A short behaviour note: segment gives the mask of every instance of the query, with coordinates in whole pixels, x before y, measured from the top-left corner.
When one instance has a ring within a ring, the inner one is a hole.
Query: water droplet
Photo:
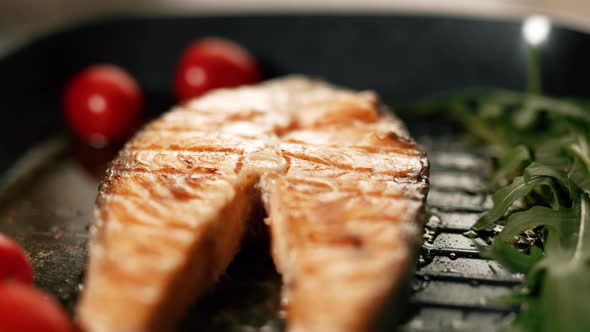
[[[415,319],[410,322],[409,327],[412,329],[418,329],[422,330],[424,325],[423,321],[419,319]]]
[[[495,224],[493,228],[492,227],[492,232],[496,233],[495,234],[499,233],[503,230],[504,226],[503,225]]]
[[[84,284],[80,283],[77,285],[77,289],[79,293],[80,292],[83,291],[84,287]]]
[[[487,298],[483,297],[482,296],[479,300],[479,304],[484,305],[486,305],[488,302]]]
[[[458,273],[460,272],[452,268],[446,268],[441,271],[444,273],[460,274]]]
[[[63,301],[64,301],[69,299],[71,295],[69,291],[66,288],[60,287],[57,288],[58,298]]]
[[[447,256],[452,260],[456,260],[457,258],[457,257],[456,253],[452,252]]]
[[[282,296],[281,298],[280,305],[283,307],[285,307],[289,305],[289,300],[287,296]]]
[[[424,231],[423,237],[424,245],[427,246],[432,245],[437,235],[435,231],[427,228]]]
[[[479,237],[479,234],[476,232],[472,230],[465,231],[462,235],[466,237],[471,239],[475,239],[475,238]]]
[[[441,218],[439,216],[435,214],[431,214],[426,225],[427,228],[430,228],[434,229],[439,228],[442,222]]]

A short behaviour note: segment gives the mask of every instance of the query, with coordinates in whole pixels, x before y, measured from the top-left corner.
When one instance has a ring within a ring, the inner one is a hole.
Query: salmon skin
[[[173,109],[148,125],[125,146],[113,162],[99,189],[89,245],[89,259],[84,289],[76,309],[77,322],[87,332],[118,332],[172,331],[190,303],[212,285],[225,270],[238,250],[254,208],[261,199],[269,216],[264,220],[269,228],[274,262],[283,279],[288,331],[365,331],[370,328],[378,312],[405,275],[421,232],[425,199],[428,187],[428,162],[422,149],[412,141],[401,122],[383,109],[375,93],[350,91],[300,76],[289,76],[242,88],[218,90]]]

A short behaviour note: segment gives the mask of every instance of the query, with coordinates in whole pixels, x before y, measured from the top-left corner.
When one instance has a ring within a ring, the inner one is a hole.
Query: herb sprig
[[[501,151],[495,172],[489,182],[496,190],[492,197],[493,207],[482,216],[473,227],[476,232],[490,229],[497,224],[503,225],[502,231],[495,236],[489,248],[481,248],[483,255],[495,259],[513,271],[525,274],[525,282],[506,301],[520,305],[521,310],[511,328],[516,331],[590,331],[590,101],[550,98],[536,95],[497,90],[468,90],[436,97],[420,103],[413,109],[437,116],[445,114],[462,124],[470,135],[483,143],[496,146]],[[516,238],[525,233],[536,234],[537,240],[524,247],[514,245]]]

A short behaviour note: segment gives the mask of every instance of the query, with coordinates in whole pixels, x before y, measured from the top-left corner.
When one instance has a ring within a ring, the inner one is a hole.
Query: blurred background
[[[115,0],[90,1],[83,0],[1,0],[0,5],[0,41],[6,47],[31,35],[52,29],[91,17],[131,13],[149,15],[163,13],[190,15],[229,13],[312,11],[373,12],[398,12],[421,13],[450,14],[464,16],[518,17],[533,13],[546,14],[556,20],[586,29],[590,29],[590,2],[585,0],[408,0],[327,0],[323,1],[311,0],[134,0],[123,1]]]

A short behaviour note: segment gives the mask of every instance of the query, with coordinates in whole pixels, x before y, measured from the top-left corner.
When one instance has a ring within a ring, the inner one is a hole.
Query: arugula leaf
[[[498,166],[493,175],[489,180],[490,184],[494,184],[505,178],[510,175],[515,173],[522,169],[524,165],[529,163],[532,158],[530,151],[525,145],[519,145],[508,152],[499,159]]]
[[[494,259],[511,270],[516,272],[525,274],[529,272],[534,265],[543,258],[543,252],[539,247],[533,246],[528,254],[515,249],[513,246],[506,242],[502,242],[495,240],[496,241],[489,249],[483,249],[482,255],[485,257]]]
[[[590,201],[587,194],[583,194],[570,213],[568,219],[561,220],[562,223],[572,224],[575,216],[575,230],[575,238],[569,246],[551,250],[546,250],[545,256],[529,274],[529,277],[542,276],[542,278],[536,278],[540,291],[539,296],[524,298],[523,310],[514,324],[524,331],[590,331],[590,306],[584,303],[586,295],[590,294],[590,270],[588,266],[590,259]]]
[[[509,186],[499,190],[491,197],[494,204],[492,209],[487,212],[476,222],[472,228],[477,231],[482,230],[492,225],[497,221],[504,216],[505,212],[510,208],[515,201],[527,195],[536,187],[542,185],[552,186],[553,184],[551,179],[547,177],[536,178],[526,183],[522,176],[514,179],[513,183]]]
[[[565,158],[561,159],[561,158],[552,162],[546,161],[535,161],[525,168],[524,173],[524,179],[528,184],[532,179],[540,177],[549,177],[553,178],[561,183],[562,185],[567,186],[569,185],[568,170],[571,166],[571,162]]]
[[[590,194],[590,174],[589,167],[579,158],[575,158],[573,164],[569,173],[568,178],[582,190],[586,193]]]
[[[590,158],[584,151],[588,151],[588,146],[587,142],[580,138],[578,145],[574,145],[570,147],[570,151],[574,154],[574,161],[570,171],[568,175],[568,178],[587,194],[590,194]]]

